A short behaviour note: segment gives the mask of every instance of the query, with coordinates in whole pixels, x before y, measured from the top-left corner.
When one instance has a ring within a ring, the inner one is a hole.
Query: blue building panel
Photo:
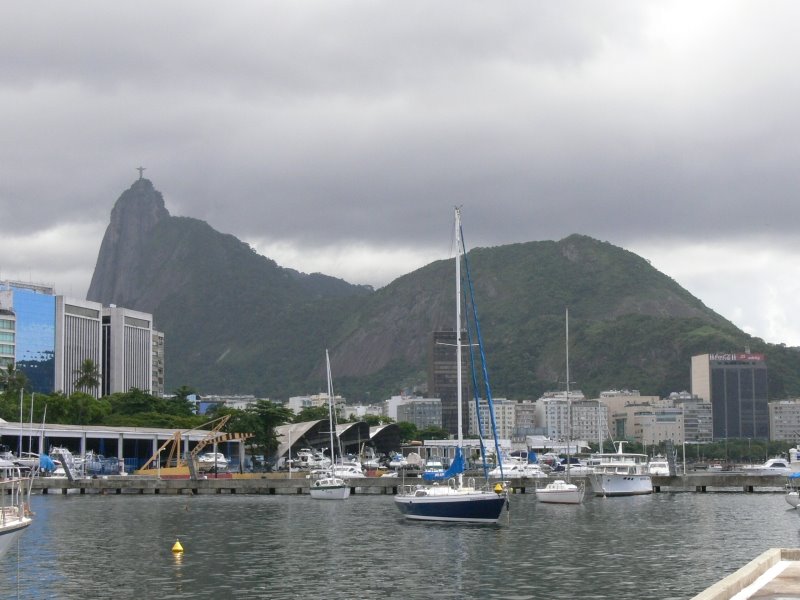
[[[16,315],[16,350],[15,357],[17,369],[26,375],[30,391],[38,393],[53,393],[55,384],[55,296],[38,293],[29,290],[14,288],[14,311]]]

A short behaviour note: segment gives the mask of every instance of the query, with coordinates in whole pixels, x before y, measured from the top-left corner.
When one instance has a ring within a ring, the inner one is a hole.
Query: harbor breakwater
[[[302,495],[308,494],[311,480],[298,473],[291,477],[284,473],[246,473],[242,474],[224,474],[195,479],[171,479],[148,476],[105,476],[75,479],[45,477],[34,479],[32,493],[51,494],[234,494]],[[758,492],[778,492],[783,490],[786,479],[780,476],[755,476],[736,473],[692,473],[692,474],[652,478],[654,492],[695,492],[699,493],[720,491],[749,493]],[[396,495],[399,486],[406,484],[425,483],[420,478],[363,477],[349,480],[353,494],[373,495]],[[561,477],[551,477],[547,479],[520,478],[507,480],[510,491],[515,494],[535,493],[536,488],[544,486],[547,482]],[[472,477],[477,485],[485,483],[483,477]],[[588,487],[587,477],[573,477],[572,481],[584,481]]]

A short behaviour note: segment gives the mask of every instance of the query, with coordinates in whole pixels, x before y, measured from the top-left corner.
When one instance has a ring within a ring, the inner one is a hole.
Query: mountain
[[[88,299],[154,313],[155,326],[166,333],[168,391],[187,384],[204,393],[251,393],[280,398],[324,389],[324,348],[330,348],[338,391],[352,400],[373,401],[424,382],[431,331],[453,327],[453,259],[437,261],[401,277],[377,291],[320,274],[308,275],[278,266],[232,236],[219,233],[200,220],[170,216],[160,195],[148,179],[139,179],[117,200],[101,247]],[[749,350],[767,353],[772,399],[800,394],[800,354],[797,350],[769,344],[747,335],[636,254],[586,236],[573,235],[559,241],[544,241],[474,249],[468,253],[495,397],[533,398],[564,385],[564,310],[570,308],[570,365],[572,385],[591,395],[610,388],[630,388],[654,395],[690,389],[690,356],[705,352]]]
[[[370,294],[372,288],[352,285],[342,280],[319,274],[309,275],[281,267],[257,253],[233,236],[220,233],[201,220],[169,216],[162,197],[149,180],[141,178],[118,198],[102,243],[87,299],[153,313],[155,326],[165,333],[168,391],[187,383],[206,393],[248,393],[267,394],[292,388],[299,373],[309,374],[323,355],[325,347],[347,312]]]

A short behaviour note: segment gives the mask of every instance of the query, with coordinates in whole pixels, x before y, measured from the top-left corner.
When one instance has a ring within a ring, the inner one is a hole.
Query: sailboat
[[[394,498],[396,505],[406,518],[414,520],[477,523],[497,523],[508,504],[507,489],[499,482],[492,490],[487,482],[483,488],[476,487],[473,480],[466,486],[463,479],[465,467],[463,450],[462,411],[462,358],[461,269],[462,256],[466,259],[461,226],[460,210],[457,206],[455,210],[455,234],[456,248],[455,265],[456,287],[456,329],[457,413],[458,419],[456,455],[446,472],[430,477],[435,480],[432,485],[402,485],[399,492]],[[447,482],[440,486],[439,481]]]
[[[566,308],[566,384],[567,408],[567,462],[566,466],[567,480],[556,480],[549,483],[544,487],[536,490],[537,500],[543,503],[580,504],[584,499],[585,486],[572,483],[570,471],[571,467],[570,450],[572,433],[571,428],[571,408],[569,364],[569,312]]]
[[[345,480],[337,476],[334,467],[334,442],[335,422],[333,404],[333,389],[330,362],[328,350],[326,348],[326,360],[329,418],[329,425],[331,464],[328,471],[320,477],[311,482],[310,491],[311,498],[318,499],[322,499],[339,500],[348,498],[350,494],[350,487]]]

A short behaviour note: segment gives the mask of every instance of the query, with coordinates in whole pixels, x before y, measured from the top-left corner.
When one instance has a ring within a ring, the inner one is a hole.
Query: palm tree
[[[15,364],[11,363],[4,368],[0,368],[0,387],[2,387],[7,397],[16,397],[19,393],[27,384],[27,378],[24,372],[17,370]]]
[[[92,359],[88,358],[83,360],[79,368],[74,370],[73,373],[76,377],[73,383],[76,389],[88,392],[96,390],[100,384],[100,371],[98,365]]]

